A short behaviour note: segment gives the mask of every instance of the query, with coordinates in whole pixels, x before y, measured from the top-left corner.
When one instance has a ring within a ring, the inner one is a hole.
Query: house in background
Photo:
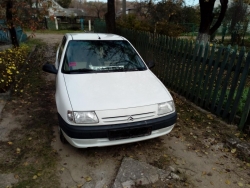
[[[86,15],[82,9],[70,8],[64,8],[57,3],[56,1],[52,0],[43,0],[38,3],[37,3],[33,0],[32,8],[45,9],[47,9],[48,15],[46,15],[47,18],[52,17],[52,18],[56,17],[58,22],[60,23],[61,22],[73,23],[80,22],[76,20]]]

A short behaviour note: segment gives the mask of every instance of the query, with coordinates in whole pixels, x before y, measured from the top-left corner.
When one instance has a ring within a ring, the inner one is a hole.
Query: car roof
[[[68,39],[69,40],[126,40],[125,38],[118,35],[113,34],[97,33],[66,33],[65,35]]]

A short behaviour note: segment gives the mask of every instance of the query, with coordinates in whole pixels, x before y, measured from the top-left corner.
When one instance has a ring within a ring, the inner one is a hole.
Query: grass
[[[31,47],[38,46],[42,46],[46,44],[42,41],[38,39],[34,38],[30,38],[24,43]]]

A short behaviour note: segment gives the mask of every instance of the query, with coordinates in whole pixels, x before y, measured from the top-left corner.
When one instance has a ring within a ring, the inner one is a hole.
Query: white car
[[[173,99],[169,92],[157,77],[148,69],[155,64],[147,66],[136,50],[127,39],[121,36],[110,34],[86,33],[68,33],[63,37],[62,41],[57,50],[55,66],[47,63],[43,66],[43,70],[50,73],[56,74],[56,91],[55,96],[59,122],[60,138],[63,143],[69,142],[74,147],[81,148],[107,146],[129,143],[155,138],[169,133],[173,128],[176,122],[177,116]]]

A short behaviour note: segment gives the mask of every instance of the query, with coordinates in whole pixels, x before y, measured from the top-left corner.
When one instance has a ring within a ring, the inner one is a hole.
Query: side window
[[[60,64],[62,53],[65,46],[66,41],[66,37],[63,37],[62,43],[59,49],[58,58],[58,63]]]

